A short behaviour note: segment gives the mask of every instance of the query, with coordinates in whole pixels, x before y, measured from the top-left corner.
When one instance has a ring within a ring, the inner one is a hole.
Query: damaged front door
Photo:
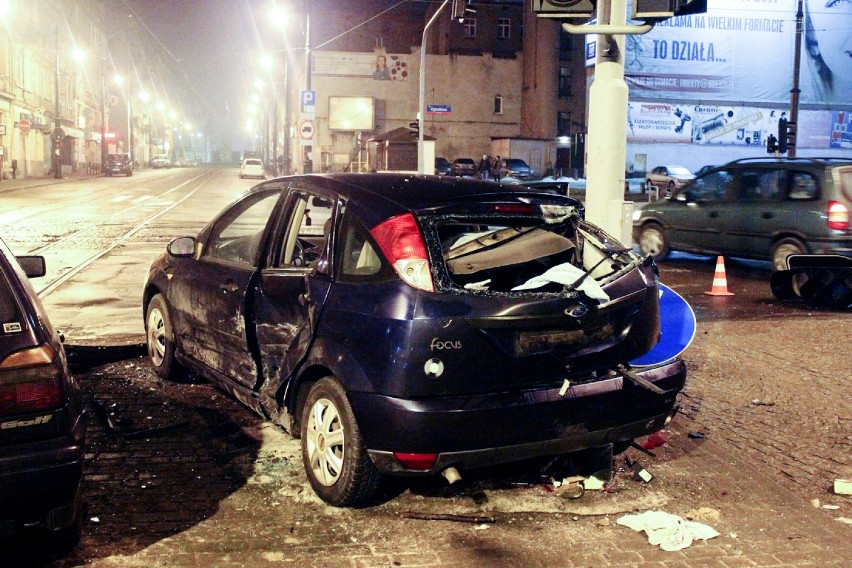
[[[249,339],[254,332],[247,325],[247,294],[251,293],[252,282],[256,273],[266,227],[281,193],[280,189],[251,194],[228,210],[214,225],[193,270],[192,285],[193,305],[187,318],[187,333],[192,339],[184,342],[187,354],[228,379],[248,388],[253,387],[257,381],[257,366],[249,349]]]
[[[272,249],[272,257],[268,268],[263,269],[258,280],[256,301],[254,306],[258,344],[266,385],[264,389],[273,396],[305,356],[311,341],[316,322],[331,284],[331,256],[333,233],[332,229],[336,206],[336,198],[313,191],[292,189],[276,234],[281,239]]]

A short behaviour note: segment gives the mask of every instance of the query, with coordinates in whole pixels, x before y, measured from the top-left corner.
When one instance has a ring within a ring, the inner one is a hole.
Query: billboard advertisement
[[[797,0],[708,0],[708,13],[674,18],[660,22],[647,34],[625,36],[625,76],[632,97],[647,99],[705,100],[728,100],[748,103],[789,104],[792,85]],[[852,104],[852,0],[804,0],[805,17],[800,72],[801,103],[833,107]],[[595,36],[588,36],[587,51],[592,49]]]
[[[673,104],[662,102],[628,102],[628,142],[657,143],[676,143],[706,145],[752,146],[766,146],[766,140],[770,133],[778,137],[778,120],[789,117],[787,110],[742,106],[724,106],[705,104]],[[823,149],[836,148],[852,148],[852,113],[822,110],[802,110],[799,114],[799,124],[797,140],[799,148]]]

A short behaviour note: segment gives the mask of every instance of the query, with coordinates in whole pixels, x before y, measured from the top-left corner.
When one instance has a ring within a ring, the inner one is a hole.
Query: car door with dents
[[[178,297],[191,298],[191,306],[184,305],[180,324],[185,354],[229,380],[249,388],[257,382],[257,366],[248,347],[250,330],[246,326],[246,299],[256,273],[264,233],[282,193],[280,187],[271,186],[267,191],[252,192],[225,211],[213,225],[202,247],[200,256],[187,268],[192,272],[185,277],[173,279],[175,286],[189,287],[189,290],[174,290]]]
[[[253,309],[259,354],[266,389],[276,391],[293,373],[307,353],[316,325],[332,283],[332,270],[334,243],[334,222],[343,203],[336,194],[319,188],[304,185],[291,188],[273,234],[274,242],[270,245],[264,267],[259,275]]]

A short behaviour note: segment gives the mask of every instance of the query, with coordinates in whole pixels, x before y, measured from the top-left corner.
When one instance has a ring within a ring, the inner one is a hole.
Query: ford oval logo
[[[568,316],[576,318],[580,318],[584,316],[588,313],[589,309],[587,306],[581,304],[578,304],[567,307],[563,312],[566,316]]]

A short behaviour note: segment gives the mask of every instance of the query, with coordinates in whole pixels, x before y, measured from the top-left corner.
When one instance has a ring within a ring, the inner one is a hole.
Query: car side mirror
[[[172,240],[167,246],[167,250],[170,255],[177,257],[188,257],[193,255],[195,251],[196,242],[193,237],[179,237]]]
[[[18,262],[28,278],[32,278],[43,277],[46,273],[46,264],[43,256],[17,256],[16,258]]]

